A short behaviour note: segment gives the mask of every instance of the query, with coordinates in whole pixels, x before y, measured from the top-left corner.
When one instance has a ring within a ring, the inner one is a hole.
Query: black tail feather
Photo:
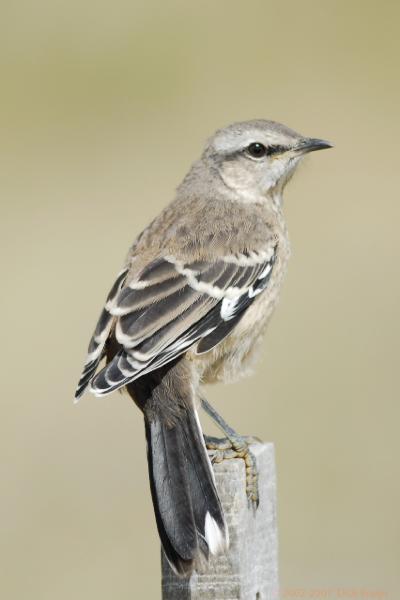
[[[227,546],[227,531],[220,502],[215,487],[211,465],[205,448],[201,430],[194,408],[187,408],[174,423],[165,422],[153,413],[150,418],[145,414],[146,433],[148,448],[148,460],[151,490],[159,535],[166,555],[171,565],[178,574],[185,575],[198,568],[208,559],[209,553],[217,554]]]

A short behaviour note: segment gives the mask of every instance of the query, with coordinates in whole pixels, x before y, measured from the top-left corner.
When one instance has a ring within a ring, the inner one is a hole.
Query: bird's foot
[[[242,436],[236,435],[223,439],[207,436],[205,436],[205,443],[212,463],[218,463],[228,459],[240,458],[244,460],[246,472],[246,493],[249,506],[252,506],[255,511],[259,504],[258,481],[258,472],[255,458],[249,447],[251,444],[260,443],[259,439],[249,436]]]

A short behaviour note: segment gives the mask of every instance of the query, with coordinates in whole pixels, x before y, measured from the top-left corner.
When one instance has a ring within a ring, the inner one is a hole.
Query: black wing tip
[[[76,404],[78,403],[80,399],[83,395],[85,391],[87,386],[82,387],[80,386],[79,385],[75,392],[73,400],[73,403]]]
[[[84,393],[91,382],[95,373],[99,360],[95,360],[86,364],[83,371],[79,381],[74,397],[74,401],[76,404]]]
[[[73,403],[77,404],[86,391],[90,390],[94,395],[98,397],[103,396],[111,392],[120,387],[118,384],[114,386],[110,386],[109,384],[104,385],[100,385],[96,382],[97,376],[91,380],[87,381],[84,385],[79,385],[75,393]]]
[[[78,383],[78,385],[75,392],[73,401],[76,405],[78,402],[85,392],[90,382],[90,379],[86,379],[88,378],[82,376]]]

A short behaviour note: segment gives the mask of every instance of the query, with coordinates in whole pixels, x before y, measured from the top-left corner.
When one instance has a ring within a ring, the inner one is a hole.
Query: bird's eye
[[[267,152],[267,151],[266,147],[261,143],[256,142],[252,143],[247,147],[247,151],[250,156],[254,158],[261,158],[265,156]]]

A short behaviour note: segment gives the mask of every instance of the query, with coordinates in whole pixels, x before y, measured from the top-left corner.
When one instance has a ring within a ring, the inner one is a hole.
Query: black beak
[[[333,144],[325,140],[314,138],[306,138],[301,140],[299,144],[296,146],[295,150],[299,151],[300,154],[304,154],[315,151],[329,148],[333,147]]]

